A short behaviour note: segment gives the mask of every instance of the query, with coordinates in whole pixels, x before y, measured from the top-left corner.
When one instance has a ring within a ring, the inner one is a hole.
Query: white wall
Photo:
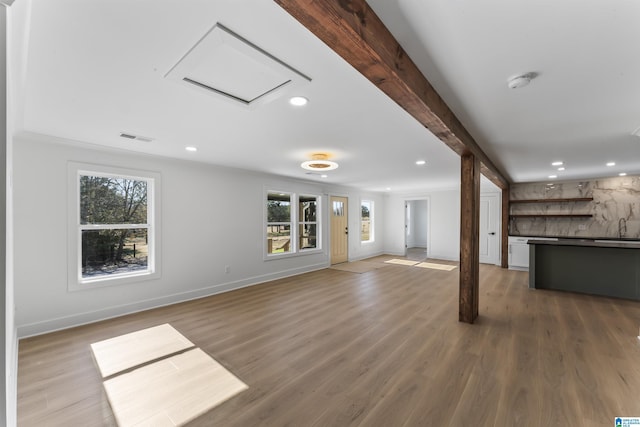
[[[67,327],[183,300],[194,298],[325,267],[328,263],[328,226],[323,227],[325,252],[269,261],[263,261],[263,195],[265,188],[322,194],[326,213],[326,194],[348,195],[350,202],[350,228],[358,230],[359,200],[364,197],[375,201],[377,207],[385,204],[382,196],[360,193],[352,189],[334,188],[273,176],[191,162],[82,147],[77,144],[63,144],[23,139],[17,139],[14,147],[15,237],[16,322],[21,337]],[[91,163],[160,172],[162,185],[162,275],[160,279],[132,284],[68,292],[67,287],[67,187],[67,161]],[[381,253],[384,244],[381,239],[371,246],[360,245],[358,233],[351,233],[349,259],[357,259]],[[225,265],[230,265],[230,274],[225,274]]]
[[[404,221],[404,205],[406,200],[428,199],[428,226],[429,241],[426,245],[429,257],[446,260],[459,260],[460,204],[460,195],[459,190],[445,190],[403,195],[388,195],[385,207],[386,220],[384,229],[385,233],[385,252],[390,254],[401,255],[405,254]]]
[[[0,197],[2,201],[0,208],[0,246],[0,277],[3,283],[2,292],[0,292],[0,305],[2,309],[2,316],[0,316],[0,341],[2,345],[2,351],[0,355],[0,374],[3,381],[0,390],[0,425],[6,425],[8,420],[9,404],[11,393],[10,379],[12,370],[9,362],[13,359],[11,338],[13,327],[13,317],[11,295],[13,285],[10,279],[10,265],[9,256],[10,240],[7,235],[8,228],[7,207],[8,194],[7,167],[11,160],[7,155],[7,149],[10,144],[10,139],[7,128],[8,124],[8,100],[7,91],[8,87],[7,66],[7,36],[8,12],[6,7],[0,4],[0,133],[1,137],[0,158]]]
[[[2,307],[4,314],[2,318],[3,343],[2,360],[3,381],[0,425],[14,426],[17,422],[17,379],[18,357],[18,342],[15,318],[13,229],[13,206],[12,173],[13,166],[12,159],[12,131],[14,127],[15,116],[13,107],[16,97],[16,92],[13,83],[15,79],[15,54],[16,50],[13,45],[14,35],[14,11],[16,7],[11,8],[0,5],[0,26],[3,30],[1,35],[0,46],[1,53],[0,76],[1,88],[0,101],[0,135],[2,135],[2,156],[0,172],[0,185],[3,203],[0,209],[3,239],[2,254],[2,275],[4,283]],[[4,4],[10,5],[11,1]]]

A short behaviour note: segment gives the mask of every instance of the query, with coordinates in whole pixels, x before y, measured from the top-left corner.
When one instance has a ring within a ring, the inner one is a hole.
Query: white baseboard
[[[327,263],[321,263],[293,269],[247,278],[241,280],[219,284],[191,291],[162,296],[161,297],[138,301],[134,303],[115,306],[93,311],[75,314],[18,326],[17,331],[19,339],[70,328],[142,311],[205,297],[242,288],[322,269],[329,267]]]
[[[399,257],[405,256],[405,254],[404,252],[392,251],[384,251],[383,250],[382,255],[401,256]]]
[[[361,261],[362,260],[379,256],[387,254],[383,251],[381,251],[371,254],[366,254],[368,255],[352,258],[349,259],[349,262]]]
[[[453,256],[449,254],[433,254],[431,253],[427,255],[429,259],[434,259],[448,261],[459,262],[459,256]]]

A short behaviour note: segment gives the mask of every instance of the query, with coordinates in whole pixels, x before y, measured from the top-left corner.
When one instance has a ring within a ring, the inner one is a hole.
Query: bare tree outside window
[[[361,241],[364,242],[373,241],[372,218],[373,202],[371,201],[363,200],[361,203]]]
[[[149,226],[147,206],[148,182],[143,180],[104,176],[80,175],[80,222],[82,246],[81,261],[83,278],[134,272],[148,270],[148,230]]]

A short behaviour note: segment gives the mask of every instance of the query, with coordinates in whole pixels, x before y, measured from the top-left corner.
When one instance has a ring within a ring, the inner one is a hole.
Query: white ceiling
[[[18,68],[18,132],[26,135],[41,134],[141,152],[267,172],[297,178],[359,187],[366,190],[399,192],[459,186],[459,157],[455,154],[271,0],[18,0],[11,9],[15,11],[14,49],[26,55]],[[550,161],[564,160],[567,168],[557,179],[575,179],[616,175],[619,171],[640,175],[640,139],[629,134],[640,125],[640,57],[634,48],[640,38],[640,3],[624,0],[527,2],[523,1],[369,0],[374,9],[494,162],[515,182],[545,180],[554,170]],[[253,109],[184,86],[163,76],[218,22],[313,80]],[[320,151],[329,153],[341,166],[326,179],[305,174],[298,164]],[[540,74],[529,86],[516,90],[507,89],[506,78],[525,71]],[[303,95],[311,101],[304,107],[293,107],[287,102],[291,95]],[[152,142],[129,141],[118,136],[123,132],[154,138]],[[198,153],[185,152],[187,145],[198,146]],[[428,161],[424,167],[414,165],[419,158]],[[605,161],[616,161],[615,168],[604,167]]]

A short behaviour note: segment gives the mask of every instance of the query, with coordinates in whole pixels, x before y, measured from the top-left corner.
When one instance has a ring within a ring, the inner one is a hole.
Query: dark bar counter
[[[640,300],[640,244],[627,242],[583,240],[577,239],[552,241],[532,239],[528,241],[530,250],[529,283],[529,288],[559,290],[630,299]]]

